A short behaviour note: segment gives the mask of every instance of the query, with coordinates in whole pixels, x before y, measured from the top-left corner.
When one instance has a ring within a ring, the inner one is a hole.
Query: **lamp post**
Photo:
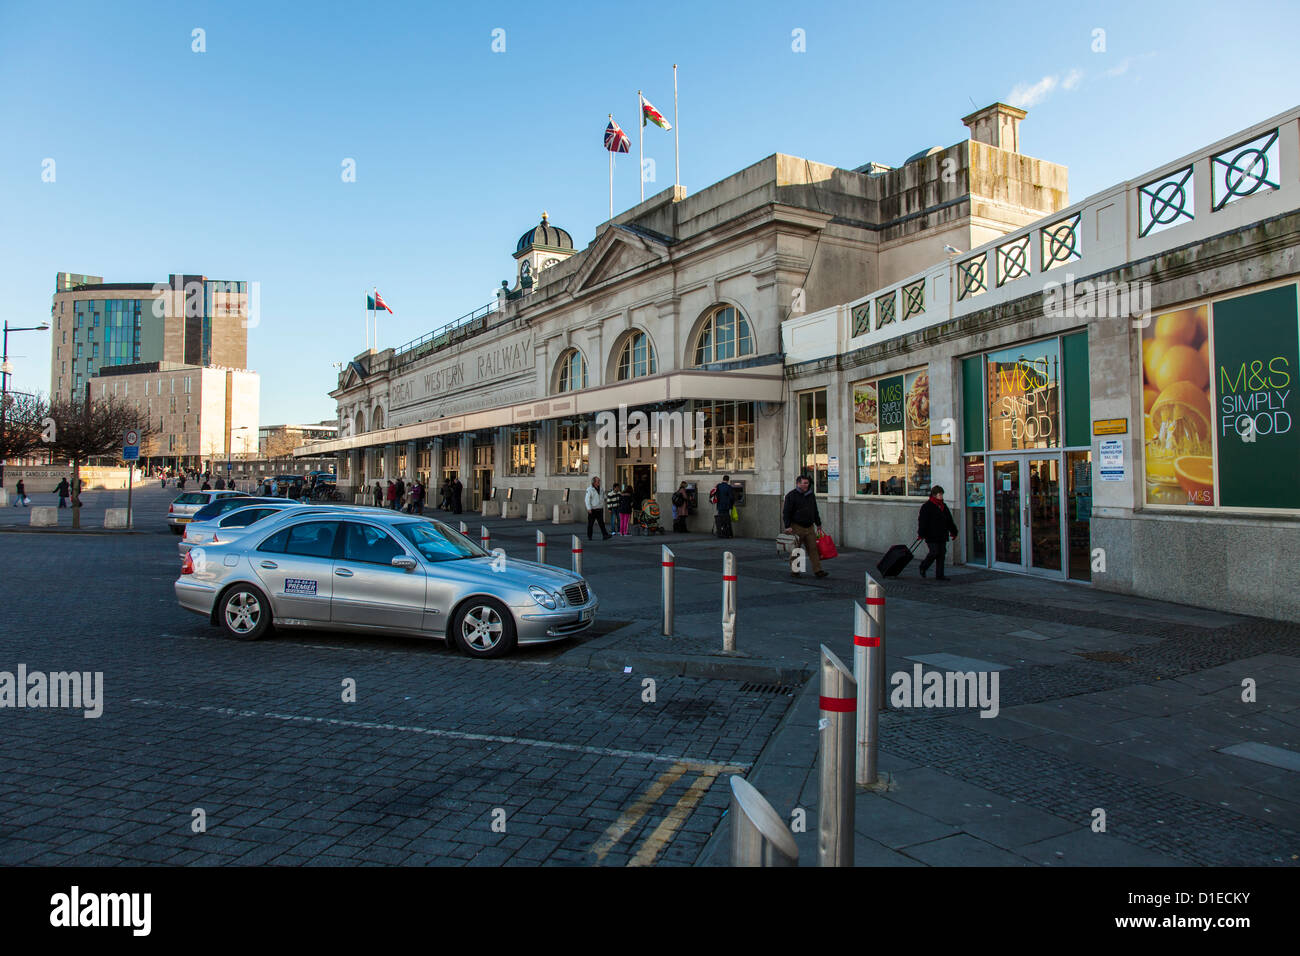
[[[249,426],[240,426],[231,430],[231,440],[227,448],[227,482],[232,481],[232,473],[231,458],[234,442],[234,434],[238,432],[243,432],[249,430]],[[246,456],[247,448],[246,437],[243,444],[243,452]]]
[[[7,425],[7,387],[8,377],[12,371],[12,367],[8,359],[7,339],[10,332],[33,331],[44,331],[50,328],[49,323],[45,322],[33,327],[11,327],[6,319],[3,329],[3,354],[0,358],[0,441],[5,437]],[[4,470],[6,462],[4,458],[0,458],[0,488],[4,488]]]

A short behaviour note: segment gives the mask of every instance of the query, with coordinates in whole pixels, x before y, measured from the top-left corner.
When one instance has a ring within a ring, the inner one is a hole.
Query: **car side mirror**
[[[409,556],[404,555],[400,555],[392,558],[391,562],[392,566],[400,568],[408,572],[413,572],[417,565],[415,559]]]

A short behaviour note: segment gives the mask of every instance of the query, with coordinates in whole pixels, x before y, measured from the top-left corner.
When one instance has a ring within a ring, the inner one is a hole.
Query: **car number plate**
[[[581,622],[585,622],[590,620],[592,615],[591,609],[587,609],[580,611],[579,620]]]

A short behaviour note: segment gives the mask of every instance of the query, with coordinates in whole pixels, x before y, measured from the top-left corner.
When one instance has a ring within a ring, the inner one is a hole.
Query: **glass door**
[[[1032,569],[1050,572],[1054,576],[1060,576],[1062,569],[1061,461],[1058,455],[1048,458],[1025,460],[1028,495],[1025,499],[1027,511],[1026,522],[1029,545],[1028,565]]]
[[[991,490],[993,533],[993,564],[1018,569],[1023,567],[1021,532],[1023,523],[1020,494],[1021,482],[1021,461],[1017,459],[1004,460],[993,460],[991,464],[992,486]]]

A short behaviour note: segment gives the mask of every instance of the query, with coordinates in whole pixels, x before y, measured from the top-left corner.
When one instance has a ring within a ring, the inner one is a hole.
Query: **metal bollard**
[[[880,666],[877,684],[877,705],[879,710],[883,711],[888,709],[887,679],[885,657],[886,650],[885,601],[885,591],[883,585],[866,572],[866,605],[867,613],[875,623],[875,629],[872,633],[878,640]]]
[[[858,695],[856,709],[856,782],[858,786],[873,786],[877,781],[878,725],[879,708],[877,698],[880,685],[878,673],[883,670],[883,657],[877,622],[861,604],[854,603],[854,679],[863,692]]]
[[[723,562],[722,625],[724,651],[736,651],[737,601],[737,573],[735,554],[724,551]]]
[[[573,535],[571,540],[572,568],[574,572],[580,575],[582,574],[583,558],[583,548],[577,535]]]
[[[536,536],[537,562],[540,564],[546,564],[546,538],[543,531],[537,529]]]
[[[820,797],[819,810],[819,867],[852,867],[854,855],[855,788],[854,783],[854,747],[857,701],[857,683],[846,667],[825,645],[821,645],[820,679],[819,768]]]
[[[661,546],[662,581],[661,592],[663,608],[663,615],[662,632],[664,636],[672,636],[674,624],[675,590],[674,586],[675,568],[675,554],[666,546]]]
[[[467,523],[462,520],[459,524],[459,529],[460,533],[464,535],[468,535],[469,529]]]
[[[798,865],[798,848],[787,826],[770,804],[755,788],[740,776],[734,774],[730,779],[732,797],[730,817],[731,835],[731,867],[793,867]]]
[[[481,526],[480,541],[481,547],[485,550],[490,551],[490,534],[486,526]]]

